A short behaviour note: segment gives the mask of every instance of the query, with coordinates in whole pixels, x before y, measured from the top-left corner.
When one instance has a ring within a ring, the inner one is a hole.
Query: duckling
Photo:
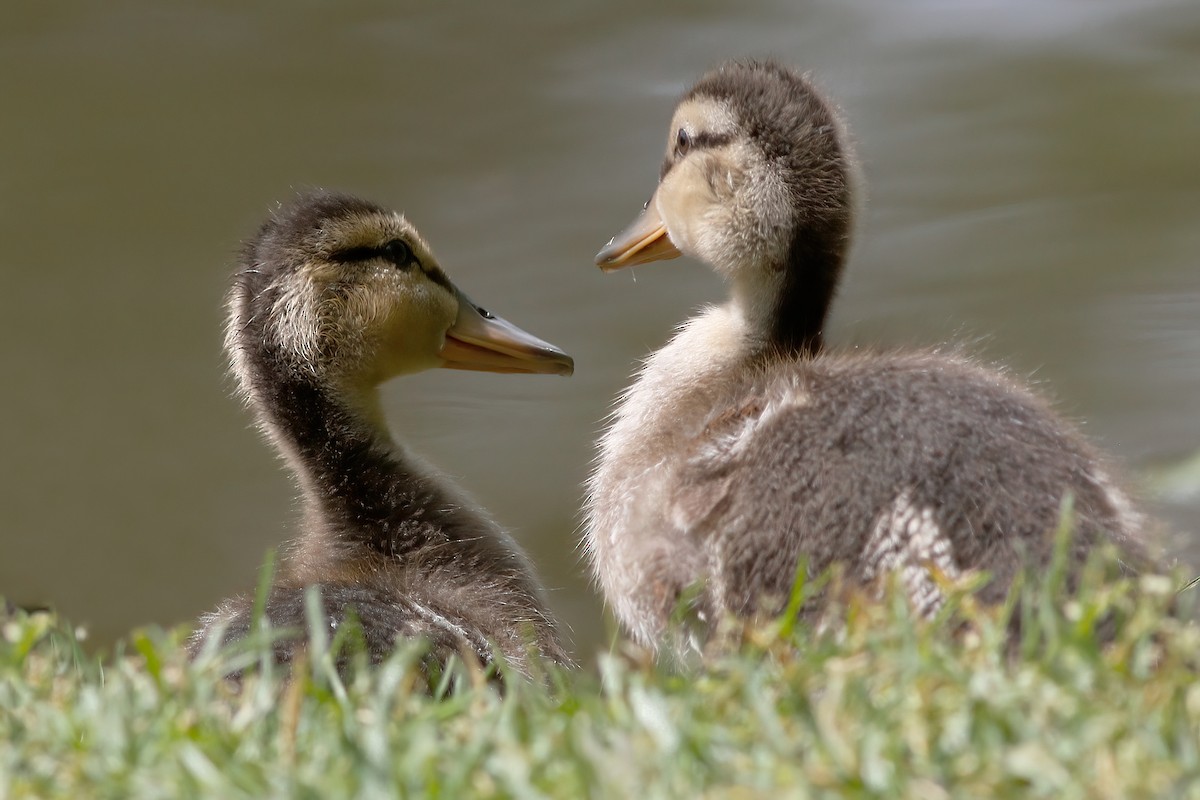
[[[515,541],[461,490],[389,436],[379,401],[378,385],[393,377],[438,367],[499,372],[571,375],[574,363],[567,354],[475,304],[451,282],[418,232],[402,215],[348,195],[317,190],[277,210],[246,245],[229,296],[225,344],[238,385],[268,439],[282,455],[302,490],[305,529],[286,553],[264,609],[272,626],[305,629],[305,587],[318,586],[330,627],[337,628],[352,608],[361,624],[369,656],[377,661],[393,650],[397,637],[427,637],[438,660],[467,650],[488,664],[496,651],[519,670],[528,671],[531,652],[559,662],[569,661],[532,565]],[[239,595],[202,617],[190,644],[193,654],[218,629],[226,641],[244,636],[252,626],[252,597]],[[280,641],[277,660],[288,662],[301,639]]]
[[[1114,542],[1132,563],[1142,557],[1143,516],[1112,478],[1109,466],[1076,430],[1016,380],[955,353],[921,352],[836,353],[824,350],[825,320],[850,247],[858,169],[839,112],[804,77],[774,62],[737,62],[709,71],[684,94],[674,112],[657,188],[638,219],[601,249],[595,261],[605,271],[686,254],[711,266],[729,285],[729,300],[689,318],[666,345],[649,357],[618,402],[600,442],[585,509],[584,546],[595,578],[622,625],[646,646],[657,647],[681,598],[689,597],[702,635],[722,616],[745,618],[782,612],[802,558],[812,575],[838,563],[855,585],[871,585],[896,571],[917,614],[932,615],[944,601],[937,573],[952,579],[974,569],[991,572],[982,598],[1000,601],[1020,566],[1048,560],[1065,501],[1073,504],[1074,534],[1068,559],[1076,569],[1100,542]]]

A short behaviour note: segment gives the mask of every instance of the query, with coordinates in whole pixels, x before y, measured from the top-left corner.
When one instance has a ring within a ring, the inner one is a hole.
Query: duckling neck
[[[823,348],[823,331],[844,260],[845,241],[832,235],[802,231],[796,235],[782,259],[764,269],[751,270],[749,275],[736,279],[732,288],[732,304],[745,321],[745,330],[752,347],[762,347],[784,356],[813,356]]]
[[[601,473],[606,472],[610,465],[640,464],[648,470],[681,442],[693,437],[729,384],[738,382],[746,367],[762,351],[751,336],[744,315],[734,303],[709,308],[687,321],[669,342],[650,356],[615,409],[613,422],[601,443]]]
[[[281,366],[264,380],[259,380],[253,397],[261,418],[300,479],[308,518],[326,537],[332,536],[336,544],[365,547],[388,557],[400,556],[431,544],[439,531],[468,524],[476,537],[487,522],[473,516],[466,502],[429,474],[428,469],[398,447],[386,430],[379,407],[377,389],[345,388],[323,382],[315,376]]]

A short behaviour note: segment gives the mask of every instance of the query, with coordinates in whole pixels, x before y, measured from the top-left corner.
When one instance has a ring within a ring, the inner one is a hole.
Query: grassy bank
[[[404,647],[386,664],[339,680],[328,653],[317,646],[289,684],[280,674],[248,677],[240,691],[215,677],[237,656],[212,656],[192,666],[182,658],[178,636],[152,631],[134,633],[118,653],[101,661],[83,654],[71,630],[47,614],[5,620],[0,645],[0,797],[328,796],[529,797],[1200,797],[1200,683],[1196,682],[1200,632],[1164,612],[1176,590],[1167,578],[1145,578],[1139,583],[1096,584],[1077,601],[1033,603],[1027,608],[1017,655],[1006,646],[1003,611],[975,609],[969,596],[955,598],[933,624],[915,624],[901,601],[878,604],[851,602],[836,615],[845,622],[820,634],[805,626],[759,629],[704,671],[674,672],[622,652],[601,657],[596,668],[551,674],[551,689],[514,680],[503,695],[471,669],[452,669],[427,693],[416,669],[418,648]],[[1107,615],[1120,623],[1116,641],[1100,648],[1092,627]],[[239,657],[251,662],[262,654],[252,648]]]

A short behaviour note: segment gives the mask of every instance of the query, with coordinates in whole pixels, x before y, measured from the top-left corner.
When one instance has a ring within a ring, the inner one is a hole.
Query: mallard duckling
[[[376,661],[393,650],[397,637],[428,637],[436,658],[467,650],[486,663],[496,650],[518,669],[527,670],[531,651],[561,662],[568,660],[532,566],[515,541],[457,487],[389,437],[376,388],[389,378],[435,367],[502,372],[571,375],[574,363],[565,353],[478,306],[454,286],[414,227],[401,215],[355,197],[323,191],[307,194],[275,212],[246,246],[229,296],[226,345],[240,390],[298,482],[303,494],[304,532],[287,553],[265,607],[272,626],[305,629],[305,587],[319,586],[329,624],[336,629],[351,608],[361,623],[370,657]],[[228,641],[245,635],[251,625],[251,597],[232,597],[203,617],[190,645],[194,653],[215,629]],[[298,639],[280,642],[276,657],[288,662]]]
[[[1065,500],[1072,498],[1075,531],[1069,559],[1076,567],[1099,542],[1112,541],[1128,554],[1139,554],[1143,519],[1091,446],[1040,399],[1015,381],[959,355],[927,352],[840,354],[823,350],[825,320],[850,244],[857,170],[844,126],[835,110],[805,78],[773,62],[727,63],[699,79],[675,108],[657,189],[637,220],[602,249],[595,260],[605,271],[685,254],[708,264],[730,285],[729,300],[689,318],[667,345],[650,356],[616,406],[588,486],[584,543],[598,584],[624,627],[649,647],[658,644],[681,597],[698,587],[694,609],[703,630],[725,614],[744,618],[781,611],[803,557],[811,574],[841,562],[851,580],[865,585],[898,571],[917,612],[931,615],[943,600],[936,573],[952,578],[980,568],[993,574],[982,596],[1000,600],[1020,565],[1047,560]]]

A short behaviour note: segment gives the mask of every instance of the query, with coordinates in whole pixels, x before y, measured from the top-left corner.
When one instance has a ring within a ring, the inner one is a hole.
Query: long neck
[[[660,463],[663,453],[673,452],[701,428],[730,381],[735,381],[745,372],[741,367],[762,350],[750,334],[745,314],[736,303],[710,307],[686,322],[665,346],[656,351],[646,360],[635,381],[618,401],[614,422],[601,440],[602,463],[619,466],[618,472],[624,472],[627,465],[641,463],[644,468]],[[606,457],[619,454],[611,460]]]
[[[778,354],[790,356],[813,356],[823,348],[823,334],[829,310],[845,258],[846,239],[831,232],[819,232],[801,229],[794,238],[786,253],[784,262],[766,271],[772,277],[770,286],[744,289],[740,294],[747,295],[752,291],[760,292],[758,302],[762,305],[757,314],[747,314],[751,329],[759,332],[765,345]],[[743,307],[750,308],[750,303],[742,301]],[[735,301],[739,294],[735,288]]]
[[[317,523],[325,537],[332,536],[337,544],[363,546],[384,556],[400,556],[431,544],[430,539],[467,527],[475,537],[489,523],[471,510],[456,494],[390,440],[377,412],[375,391],[356,396],[323,384],[313,376],[296,371],[268,352],[253,360],[251,396],[257,410],[300,478],[309,519]]]

